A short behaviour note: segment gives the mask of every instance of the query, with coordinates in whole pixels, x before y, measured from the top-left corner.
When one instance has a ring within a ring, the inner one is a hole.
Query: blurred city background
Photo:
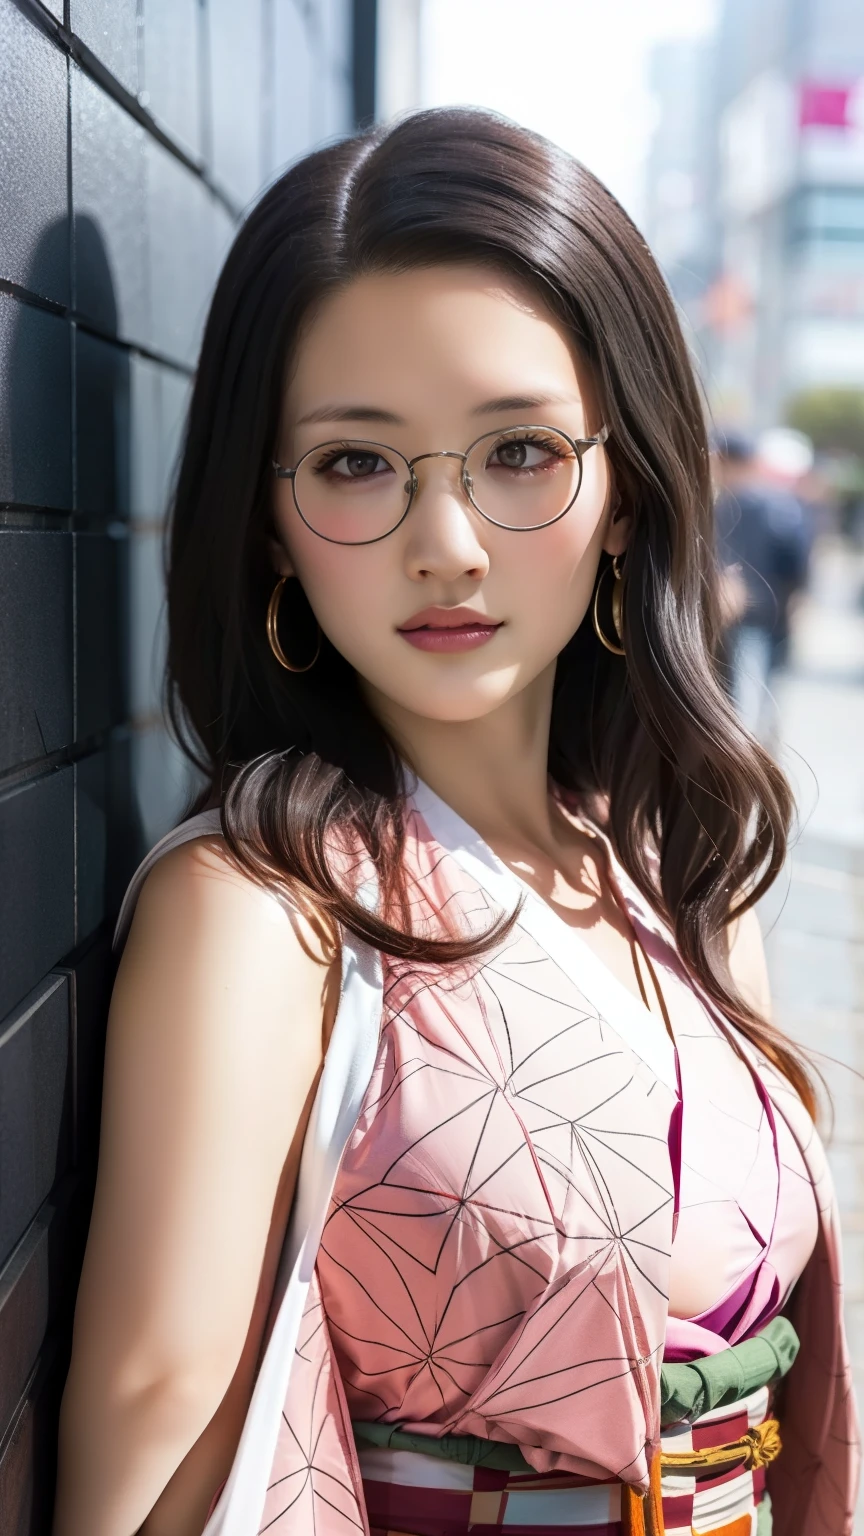
[[[850,1341],[860,1384],[864,1370],[864,605],[864,6],[852,0],[470,0],[0,0],[0,946],[0,1529],[11,1536],[48,1532],[55,1413],[92,1179],[112,918],[135,861],[185,811],[192,780],[165,730],[160,693],[164,632],[161,559],[165,512],[209,292],[242,213],[281,169],[318,144],[414,108],[452,103],[491,107],[545,134],[584,161],[624,203],[658,257],[678,305],[713,427],[730,687],[743,715],[786,766],[798,795],[799,819],[787,869],[762,908],[778,1021],[817,1053],[834,1101],[828,1133],[844,1228]]]

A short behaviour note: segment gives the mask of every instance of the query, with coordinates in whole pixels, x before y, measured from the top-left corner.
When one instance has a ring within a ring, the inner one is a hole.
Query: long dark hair
[[[422,963],[459,961],[501,940],[507,918],[481,940],[449,931],[414,933],[404,863],[404,784],[395,751],[362,699],[354,671],[325,639],[316,666],[306,674],[285,673],[267,646],[264,617],[275,579],[265,543],[272,530],[272,460],[287,362],[310,305],[361,274],[455,261],[492,264],[530,285],[570,333],[592,377],[602,419],[612,428],[608,448],[615,489],[633,520],[623,582],[626,663],[606,653],[586,619],[558,659],[549,755],[550,773],[563,790],[605,808],[606,830],[629,876],[670,922],[684,963],[724,1014],[784,1072],[813,1112],[812,1082],[797,1052],[739,994],[729,974],[724,933],[732,912],[757,901],[783,865],[793,801],[779,768],[739,725],[718,682],[712,503],[703,410],[673,304],[645,242],[615,198],[579,163],[537,136],[498,117],[475,111],[438,109],[308,155],[273,184],[246,220],[226,261],[209,313],[173,508],[168,569],[168,706],[176,735],[209,784],[199,803],[218,796],[227,843],[237,863],[259,881],[280,884],[385,953]],[[371,914],[331,866],[327,850],[340,841],[367,848],[377,867],[383,905]],[[299,651],[312,617],[298,581],[283,593],[284,631]]]

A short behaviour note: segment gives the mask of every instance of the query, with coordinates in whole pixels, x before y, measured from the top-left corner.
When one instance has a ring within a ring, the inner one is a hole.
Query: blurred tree
[[[807,390],[796,395],[786,404],[786,423],[804,433],[811,439],[817,452],[852,454],[864,461],[864,389],[820,387]]]

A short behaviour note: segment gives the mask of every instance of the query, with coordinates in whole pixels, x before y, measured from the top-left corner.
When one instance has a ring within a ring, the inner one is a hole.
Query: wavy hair
[[[486,112],[435,109],[325,148],[301,160],[271,186],[241,227],[218,282],[207,322],[171,516],[168,556],[168,708],[175,734],[209,784],[198,803],[218,796],[227,845],[240,867],[264,884],[280,883],[328,918],[386,953],[419,963],[462,961],[501,941],[512,914],[479,939],[450,930],[414,932],[403,857],[405,792],[399,759],[363,699],[353,670],[324,637],[317,665],[307,674],[287,674],[270,654],[264,619],[274,579],[265,541],[272,530],[272,467],[284,379],[304,319],[323,297],[363,274],[460,261],[491,264],[530,286],[569,334],[590,373],[602,418],[612,429],[607,449],[615,489],[632,518],[623,592],[626,663],[605,653],[586,619],[558,658],[549,750],[550,774],[566,793],[603,808],[604,826],[629,876],[671,925],[684,964],[724,1016],[783,1071],[813,1113],[815,1096],[804,1059],[737,991],[729,971],[725,930],[732,916],[756,903],[783,864],[793,800],[780,769],[738,723],[719,681],[713,514],[704,413],[673,303],[645,241],[617,201],[583,165],[531,132]],[[332,866],[327,850],[347,842],[366,849],[377,867],[382,906],[370,913]],[[282,599],[284,632],[302,636],[315,619],[296,580]]]

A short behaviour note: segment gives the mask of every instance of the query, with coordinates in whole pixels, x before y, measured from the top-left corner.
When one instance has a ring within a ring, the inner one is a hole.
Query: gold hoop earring
[[[277,582],[269,600],[266,619],[266,629],[268,641],[273,654],[282,667],[293,673],[304,673],[312,668],[320,655],[321,643],[321,629],[316,620],[317,634],[316,648],[311,660],[306,665],[296,665],[286,657],[278,637],[277,627],[279,607],[283,590],[288,577],[283,575]]]
[[[623,620],[622,573],[619,567],[619,557],[615,556],[611,563],[614,581],[611,597],[612,619],[615,632],[619,642],[623,641]],[[599,595],[606,571],[604,571],[597,583],[594,596],[592,617],[594,630],[601,643],[610,653],[620,656],[626,656],[625,647],[621,644],[615,644],[608,639],[601,628],[598,611]]]

